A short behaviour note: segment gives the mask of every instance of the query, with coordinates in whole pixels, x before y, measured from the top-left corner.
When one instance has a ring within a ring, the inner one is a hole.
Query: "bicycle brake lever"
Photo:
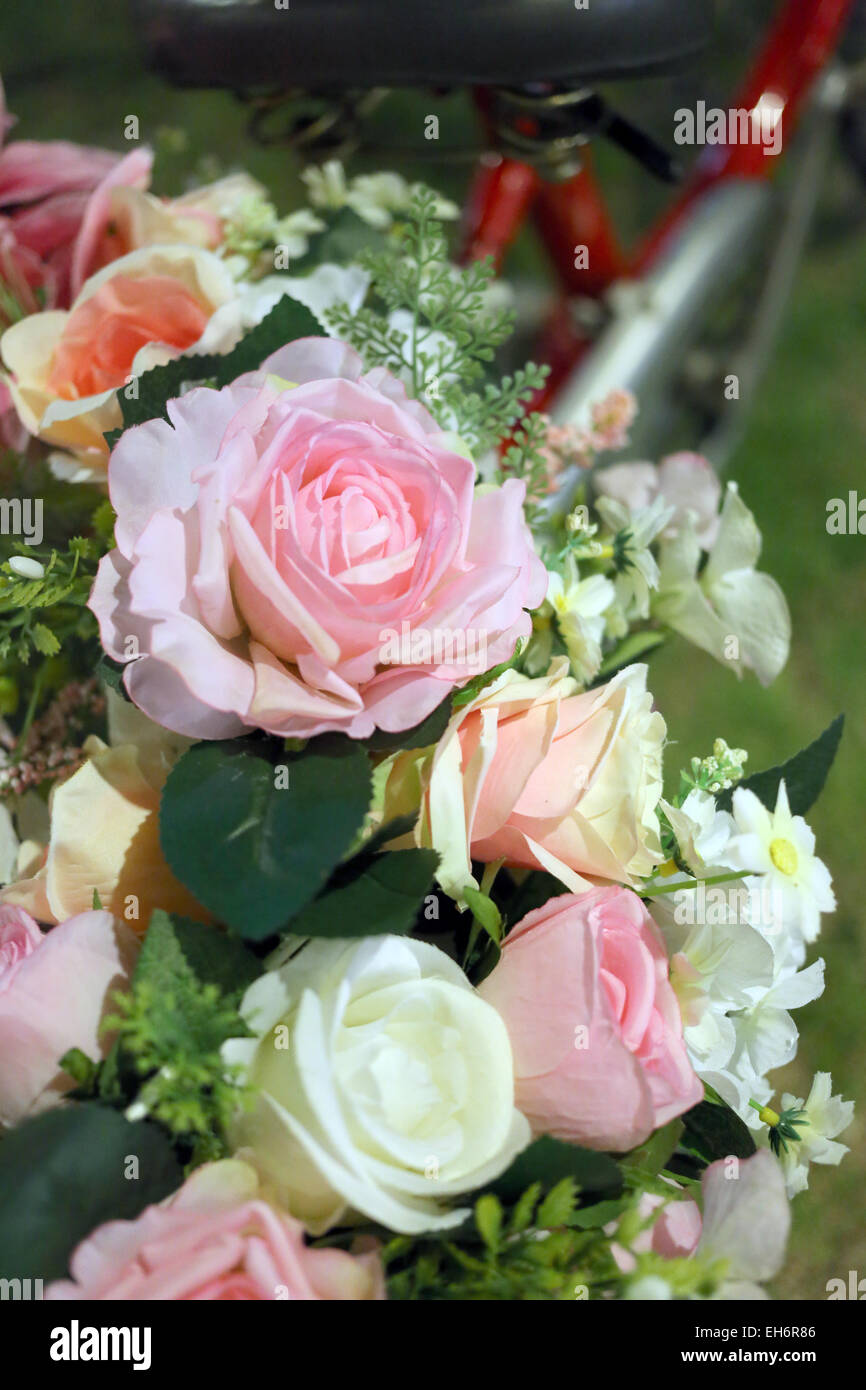
[[[600,128],[599,133],[633,158],[650,173],[667,183],[675,184],[681,180],[683,173],[682,165],[657,141],[630,121],[614,112],[606,112],[606,119]]]

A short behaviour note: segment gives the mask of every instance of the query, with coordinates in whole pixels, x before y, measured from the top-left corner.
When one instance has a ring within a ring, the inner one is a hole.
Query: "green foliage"
[[[684,1128],[682,1139],[683,1146],[708,1164],[718,1159],[733,1155],[742,1158],[747,1158],[756,1152],[756,1146],[750,1130],[729,1106],[706,1098],[683,1116]]]
[[[242,374],[257,370],[269,355],[298,338],[322,335],[321,324],[307,308],[286,295],[281,298],[260,323],[250,330],[229,353],[221,354],[202,354],[182,357],[143,373],[133,383],[117,392],[123,420],[122,428],[105,435],[111,448],[126,428],[157,418],[168,419],[167,402],[179,396],[191,383],[219,388],[230,383]]]
[[[53,1279],[66,1276],[70,1251],[95,1228],[108,1220],[133,1219],[147,1206],[162,1200],[180,1185],[183,1174],[167,1137],[154,1124],[128,1121],[121,1114],[98,1103],[69,1104],[20,1123],[0,1143],[0,1277]]]
[[[567,1178],[573,1180],[582,1192],[588,1192],[609,1197],[619,1195],[623,1186],[623,1176],[617,1163],[605,1153],[587,1149],[544,1135],[533,1142],[517,1156],[508,1169],[492,1185],[492,1191],[504,1201],[517,1201],[519,1197],[532,1182],[540,1181],[546,1186],[552,1186]]]
[[[765,806],[774,810],[780,781],[785,780],[791,812],[796,815],[805,815],[819,796],[838,751],[844,724],[844,715],[838,715],[815,741],[782,765],[751,775],[742,782],[742,786],[754,792]],[[718,804],[723,809],[730,809],[732,793],[729,789],[720,796]]]
[[[298,914],[291,922],[291,931],[299,936],[346,937],[408,933],[414,925],[419,908],[430,887],[438,862],[436,851],[421,849],[406,849],[369,856],[355,856],[363,866],[357,869],[351,859],[342,867],[333,884]]]
[[[647,1141],[629,1154],[622,1166],[631,1187],[646,1187],[649,1180],[655,1178],[667,1165],[675,1151],[683,1133],[684,1126],[682,1119],[676,1118],[649,1137]]]
[[[396,1300],[471,1301],[560,1301],[598,1297],[614,1291],[622,1278],[610,1250],[610,1241],[597,1223],[581,1230],[577,1185],[568,1175],[548,1188],[538,1179],[509,1202],[492,1191],[477,1198],[472,1225],[453,1236],[391,1240],[382,1251],[388,1273],[388,1297]],[[623,1210],[621,1203],[610,1203],[612,1220]]]
[[[160,832],[163,851],[175,874],[214,915],[248,940],[262,939],[283,927],[316,896],[349,847],[367,812],[371,793],[370,766],[362,748],[347,739],[316,738],[300,754],[283,753],[284,762],[274,764],[255,750],[261,746],[252,740],[200,743],[188,750],[173,768],[163,790],[160,809]]]
[[[249,1034],[236,1008],[240,995],[259,971],[258,962],[239,944],[214,929],[157,911],[151,917],[129,993],[116,996],[116,1012],[106,1018],[104,1028],[117,1034],[114,1048],[95,1081],[96,1092],[106,1101],[125,1106],[129,1099],[129,1074],[134,1071],[138,1080],[130,1115],[152,1117],[192,1151],[197,1162],[224,1153],[224,1129],[247,1095],[220,1057],[220,1048],[227,1039]]]
[[[485,689],[491,685],[506,671],[518,667],[524,644],[522,640],[518,640],[513,655],[508,659],[474,677],[459,689],[454,695],[452,701],[453,710],[457,710],[472,702]]]
[[[410,394],[425,403],[444,429],[455,429],[475,452],[491,448],[507,437],[524,414],[525,403],[543,383],[547,371],[532,364],[495,384],[485,378],[495,353],[513,331],[513,312],[491,307],[484,301],[494,270],[490,259],[457,269],[449,260],[447,242],[436,214],[437,198],[429,189],[418,188],[404,222],[397,227],[389,245],[364,249],[356,259],[370,274],[374,302],[354,313],[344,304],[329,313],[329,328],[360,351],[369,367],[382,366],[399,375],[408,374]],[[516,469],[526,450],[516,444],[513,463]],[[391,315],[407,314],[405,330]]]
[[[35,653],[47,657],[54,656],[70,638],[96,635],[96,622],[85,606],[91,589],[102,547],[96,540],[74,536],[64,550],[47,550],[19,543],[15,547],[15,554],[38,562],[44,570],[40,577],[24,577],[14,571],[7,560],[0,565],[0,664],[13,660],[26,666]]]

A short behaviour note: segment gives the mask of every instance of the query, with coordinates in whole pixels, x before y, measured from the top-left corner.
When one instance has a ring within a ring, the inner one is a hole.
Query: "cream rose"
[[[48,844],[26,841],[19,852],[19,878],[0,891],[0,902],[25,909],[42,923],[54,924],[91,908],[95,889],[103,907],[138,931],[144,931],[155,907],[208,921],[210,917],[171,872],[160,848],[158,815],[161,790],[172,764],[191,741],[154,725],[132,705],[108,691],[110,745],[92,735],[83,746],[88,759],[69,779],[56,785],[51,796]]]
[[[359,1213],[396,1231],[408,1234],[459,1225],[468,1212],[444,1204],[498,1175],[530,1140],[529,1124],[515,1108],[512,1057],[506,1028],[496,1011],[479,997],[458,966],[436,947],[403,937],[385,936],[354,941],[332,940],[287,943],[271,958],[271,968],[245,993],[240,1012],[256,1036],[231,1040],[222,1048],[225,1061],[240,1066],[258,1091],[254,1109],[240,1113],[232,1137],[240,1155],[254,1163],[273,1196],[318,1234],[350,1213]]]
[[[405,753],[396,757],[386,788],[384,819],[407,812],[420,778],[421,812],[415,834],[416,842],[440,852],[439,881],[446,892],[459,899],[465,886],[476,886],[470,862],[503,859],[509,864],[546,870],[577,894],[603,879],[634,885],[662,859],[656,809],[662,790],[662,750],[667,728],[661,715],[653,710],[643,665],[628,666],[605,685],[583,693],[568,673],[568,660],[555,659],[546,675],[532,679],[510,668],[455,713],[439,743],[425,754]]]

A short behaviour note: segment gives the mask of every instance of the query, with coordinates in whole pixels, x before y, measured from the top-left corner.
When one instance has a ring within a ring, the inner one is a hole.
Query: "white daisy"
[[[769,812],[754,793],[739,787],[733,794],[733,814],[736,830],[725,852],[734,866],[749,874],[763,876],[762,888],[766,887],[777,904],[784,930],[798,932],[804,942],[814,941],[820,932],[820,913],[834,911],[836,904],[828,868],[814,854],[815,836],[803,818],[791,814],[784,778],[780,783],[774,813]]]

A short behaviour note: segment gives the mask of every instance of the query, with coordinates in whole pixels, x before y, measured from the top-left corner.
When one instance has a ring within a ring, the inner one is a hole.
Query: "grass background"
[[[866,1271],[863,1140],[866,1108],[866,924],[863,905],[866,804],[866,721],[864,717],[866,601],[866,536],[828,536],[826,502],[854,490],[866,496],[866,196],[856,175],[838,155],[830,169],[815,228],[775,355],[732,469],[764,533],[763,567],[778,578],[793,614],[793,649],[788,667],[771,689],[763,691],[751,677],[740,683],[701,653],[677,642],[655,658],[650,683],[668,720],[673,770],[695,753],[706,754],[717,734],[749,749],[753,770],[780,761],[817,735],[840,710],[849,715],[842,750],[824,796],[810,818],[835,879],[839,907],[815,949],[827,959],[827,994],[800,1014],[801,1041],[798,1059],[778,1075],[780,1089],[806,1095],[814,1070],[831,1070],[835,1089],[859,1101],[860,1115],[844,1138],[852,1150],[839,1169],[813,1168],[810,1192],[795,1202],[790,1258],[774,1289],[778,1298],[823,1299],[828,1278]],[[288,209],[298,192],[297,167],[285,151],[257,149],[246,137],[244,111],[229,94],[172,91],[144,70],[137,36],[119,0],[51,0],[38,6],[7,3],[0,18],[0,66],[20,137],[70,139],[123,148],[123,117],[138,115],[143,139],[159,143],[157,191],[180,192],[192,168],[206,177],[241,164],[268,184],[279,206]],[[386,118],[389,134],[405,146],[422,140],[423,113],[441,112],[443,145],[469,138],[466,102],[428,97],[398,101]],[[621,98],[669,141],[670,111],[679,103],[685,80],[664,78],[631,85]],[[659,203],[660,192],[612,160],[613,202],[628,226],[642,223]],[[688,75],[704,94],[721,91],[734,66],[742,65],[743,46],[728,39]],[[466,174],[432,167],[429,180],[457,193]],[[539,272],[541,264],[519,251],[516,264]],[[760,0],[751,19],[760,21],[768,6]]]

